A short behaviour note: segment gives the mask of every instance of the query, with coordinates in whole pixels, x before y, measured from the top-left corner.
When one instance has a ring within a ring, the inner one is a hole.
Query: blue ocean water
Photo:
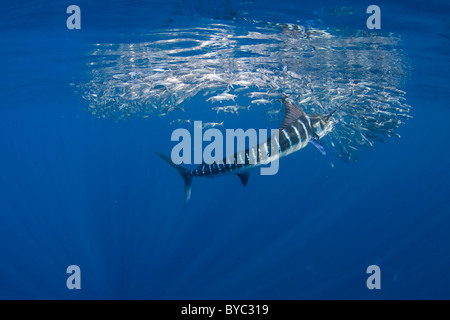
[[[115,1],[106,2],[32,1],[20,4],[4,0],[0,6],[1,64],[0,91],[0,298],[9,299],[450,299],[450,235],[450,174],[448,168],[450,153],[450,110],[446,97],[450,90],[447,76],[450,69],[450,6],[447,1],[378,1],[382,14],[382,32],[401,39],[398,49],[409,69],[402,86],[413,117],[397,130],[401,138],[391,138],[364,151],[357,162],[345,163],[328,148],[326,157],[310,146],[281,160],[279,173],[273,176],[252,175],[245,189],[236,177],[194,180],[190,205],[184,206],[182,180],[174,170],[156,156],[155,152],[169,153],[174,144],[169,139],[174,128],[169,123],[181,115],[200,120],[223,121],[231,127],[277,126],[263,114],[251,110],[233,118],[214,112],[201,94],[185,104],[185,113],[117,121],[92,115],[78,85],[91,81],[90,65],[96,44],[139,43],[153,30],[199,27],[199,21],[230,25],[248,19],[278,23],[318,24],[335,29],[366,30],[366,8],[373,3],[369,1],[279,1]],[[66,7],[78,4],[82,13],[82,30],[68,30]],[[366,268],[375,264],[381,267],[381,290],[368,290]],[[77,264],[81,270],[81,290],[68,290],[66,267]]]

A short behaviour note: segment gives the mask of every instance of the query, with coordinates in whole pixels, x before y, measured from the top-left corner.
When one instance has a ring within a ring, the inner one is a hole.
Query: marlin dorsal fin
[[[294,123],[299,118],[304,115],[304,111],[303,110],[300,106],[291,104],[288,100],[287,96],[283,96],[282,101],[285,107],[285,110],[286,114],[282,124],[280,127],[280,130],[284,129],[288,127]]]

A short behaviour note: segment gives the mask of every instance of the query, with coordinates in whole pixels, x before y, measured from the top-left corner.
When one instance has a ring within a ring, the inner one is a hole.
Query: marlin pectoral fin
[[[243,186],[246,186],[249,178],[250,172],[244,172],[246,173],[237,174],[240,179]]]
[[[309,141],[323,154],[321,155],[326,155],[326,152],[323,146],[316,141],[312,139]]]

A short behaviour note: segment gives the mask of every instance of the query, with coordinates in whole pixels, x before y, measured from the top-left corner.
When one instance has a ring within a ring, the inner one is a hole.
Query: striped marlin
[[[277,133],[272,135],[269,139],[258,145],[236,153],[219,161],[209,164],[204,163],[191,170],[176,164],[169,158],[162,154],[156,153],[178,171],[185,183],[185,203],[187,204],[190,199],[191,193],[191,186],[193,177],[207,177],[212,178],[232,174],[238,175],[243,185],[246,186],[249,178],[250,170],[260,166],[268,164],[273,161],[290,154],[303,148],[310,142],[319,147],[322,147],[316,143],[332,130],[334,122],[332,116],[336,110],[325,116],[306,114],[301,107],[290,102],[287,96],[283,96],[282,102],[285,107],[286,113],[284,120]]]

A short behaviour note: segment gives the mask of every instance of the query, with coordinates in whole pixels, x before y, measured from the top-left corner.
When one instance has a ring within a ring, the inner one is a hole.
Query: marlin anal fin
[[[280,130],[284,129],[290,126],[301,117],[305,115],[305,114],[301,107],[297,105],[293,105],[289,100],[285,94],[282,99],[282,101],[285,107],[285,111],[286,113],[283,122],[280,127]]]
[[[191,195],[192,176],[189,170],[184,167],[180,165],[175,164],[171,159],[166,156],[162,154],[157,152],[156,154],[168,163],[178,171],[184,182],[185,186],[185,205],[189,202]]]
[[[247,185],[250,174],[250,172],[244,172],[246,173],[237,174],[240,179],[243,186],[246,186]]]

